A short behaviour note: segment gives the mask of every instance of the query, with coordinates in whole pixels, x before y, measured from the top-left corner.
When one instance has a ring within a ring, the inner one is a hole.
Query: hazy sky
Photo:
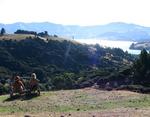
[[[46,21],[55,23],[66,24],[91,25],[104,24],[112,22],[120,22],[133,23],[142,25],[146,26],[150,26],[150,0],[0,0],[0,22],[3,23],[25,22],[44,22]]]

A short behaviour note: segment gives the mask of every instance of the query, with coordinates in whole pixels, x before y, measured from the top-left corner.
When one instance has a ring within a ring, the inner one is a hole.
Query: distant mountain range
[[[37,23],[27,23],[17,22],[19,23],[7,24],[0,24],[0,28],[4,27],[8,33],[12,33],[16,31],[18,29],[28,30],[40,32],[43,31],[49,31],[47,32],[51,35],[57,34],[55,35],[62,36],[72,38],[72,37],[80,39],[81,38],[100,38],[114,40],[121,40],[140,41],[146,41],[150,40],[150,27],[146,27],[138,25],[133,24],[129,24],[120,22],[111,23],[104,25],[87,26],[69,25],[64,25],[51,23],[47,22]]]

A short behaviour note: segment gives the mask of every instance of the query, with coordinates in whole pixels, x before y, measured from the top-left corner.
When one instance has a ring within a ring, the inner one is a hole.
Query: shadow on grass
[[[27,94],[24,96],[23,96],[22,100],[29,100],[35,98],[39,96],[37,93],[30,93],[32,94]]]
[[[18,100],[22,97],[21,96],[16,94],[17,95],[12,96],[14,97],[9,97],[2,102],[11,101]]]
[[[20,101],[26,100],[30,100],[39,96],[37,93],[33,93],[29,94],[26,94],[21,96],[17,94],[12,97],[9,97],[2,102],[5,102],[17,100],[22,100]]]

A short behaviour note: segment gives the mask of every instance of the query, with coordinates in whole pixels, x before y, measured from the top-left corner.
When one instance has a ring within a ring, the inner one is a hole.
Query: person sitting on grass
[[[12,94],[11,94],[12,96],[14,92],[17,92],[21,95],[24,93],[25,87],[20,77],[18,76],[16,76],[14,80],[14,83],[12,85]]]
[[[32,73],[31,76],[31,78],[29,82],[31,92],[32,91],[38,89],[38,84],[39,80],[36,78],[36,74],[34,73]]]

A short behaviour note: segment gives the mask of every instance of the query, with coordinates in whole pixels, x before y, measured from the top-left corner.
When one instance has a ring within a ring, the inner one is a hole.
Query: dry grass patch
[[[7,101],[3,102],[9,97],[7,96],[0,96],[0,113],[4,115],[12,114],[17,114],[21,113],[21,115],[26,113],[30,113],[34,114],[38,116],[38,114],[45,113],[45,115],[52,113],[60,114],[64,113],[69,114],[67,113],[73,114],[74,112],[77,117],[79,112],[84,117],[84,115],[88,115],[89,112],[93,114],[96,113],[107,113],[112,112],[117,113],[121,113],[124,111],[130,110],[141,111],[144,113],[149,113],[150,105],[150,95],[148,94],[141,94],[133,92],[125,91],[106,91],[98,90],[90,88],[85,88],[87,89],[71,90],[63,90],[57,91],[43,92],[42,91],[41,96],[32,98],[27,100],[22,99],[18,99],[11,101]]]

